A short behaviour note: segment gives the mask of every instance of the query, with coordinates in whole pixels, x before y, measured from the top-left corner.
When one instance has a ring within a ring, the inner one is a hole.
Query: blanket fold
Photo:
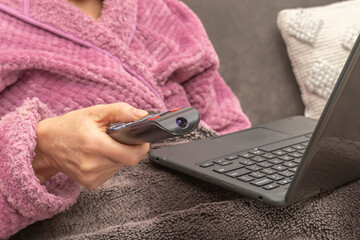
[[[269,206],[257,201],[247,199],[237,194],[152,163],[146,158],[136,167],[123,168],[119,173],[95,191],[82,190],[77,203],[68,210],[50,219],[35,223],[17,234],[11,239],[188,239],[357,239],[360,234],[359,222],[360,218],[360,182],[356,181],[329,193],[322,194],[310,200],[283,208]],[[181,138],[177,137],[153,144],[152,148],[217,135],[213,131],[200,126],[196,131]]]

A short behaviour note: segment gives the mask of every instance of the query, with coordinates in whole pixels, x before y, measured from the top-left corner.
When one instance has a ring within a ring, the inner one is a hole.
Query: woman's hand
[[[130,122],[146,116],[147,112],[133,107],[125,103],[115,103],[107,105],[99,105],[70,112],[61,116],[40,121],[37,126],[37,145],[35,150],[36,154],[33,160],[32,164],[35,174],[42,183],[60,171],[90,190],[95,189],[119,171],[123,166],[135,166],[145,156],[149,149],[149,143],[139,145],[131,146],[118,143],[106,134],[106,130],[112,122]]]

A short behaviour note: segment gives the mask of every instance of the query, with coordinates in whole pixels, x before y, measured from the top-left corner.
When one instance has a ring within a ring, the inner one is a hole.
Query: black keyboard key
[[[264,169],[262,170],[261,171],[261,172],[267,174],[267,175],[271,175],[276,173],[276,171],[271,169]]]
[[[224,158],[227,160],[230,161],[240,158],[236,155],[232,155]]]
[[[254,149],[247,152],[254,155],[261,155],[265,153],[265,152],[258,149]]]
[[[228,171],[224,168],[216,168],[218,169],[214,169],[212,170],[218,173],[222,174]]]
[[[241,168],[243,169],[238,169],[234,171],[226,173],[225,175],[230,177],[235,178],[240,176],[245,175],[249,173],[250,173],[250,171],[245,169],[246,168]]]
[[[271,168],[277,171],[283,171],[287,169],[287,167],[280,165],[276,165]]]
[[[295,158],[292,157],[287,155],[286,155],[282,156],[281,156],[278,158],[285,161],[289,161]]]
[[[255,165],[251,165],[253,166],[248,166],[245,168],[251,171],[255,171],[253,172],[261,170],[263,168]]]
[[[290,139],[289,139],[275,143],[261,147],[258,149],[267,152],[269,152],[283,148],[287,146],[294,145],[308,140],[309,139],[304,136],[299,137]]]
[[[285,161],[276,158],[274,159],[269,160],[267,161],[273,164],[280,164],[284,162]]]
[[[284,151],[288,153],[296,152],[296,149],[295,149],[291,147],[285,147],[287,148],[283,148],[282,151]]]
[[[305,147],[307,147],[307,146],[309,142],[307,142],[309,141],[305,142],[299,144]]]
[[[248,175],[255,178],[261,178],[265,177],[265,174],[264,174],[260,172],[254,172]]]
[[[301,149],[303,150],[298,150],[298,152],[304,154],[305,150],[306,149]]]
[[[278,187],[279,187],[279,185],[275,183],[270,183],[272,184],[269,184],[263,187],[263,189],[270,190],[274,189]]]
[[[233,162],[228,161],[224,161],[217,164],[220,164],[218,165],[224,166],[232,164]]]
[[[286,155],[287,153],[281,150],[277,150],[273,152],[272,153],[278,156]]]
[[[295,173],[296,172],[298,167],[292,167],[294,168],[290,168],[289,170]]]
[[[227,162],[226,161],[225,159],[216,159],[218,160],[214,160],[213,163],[219,164],[223,162]]]
[[[280,175],[276,174],[274,174],[269,176],[268,177],[268,178],[273,180],[278,181],[284,179],[284,177]]]
[[[264,168],[268,168],[274,165],[270,163],[265,161],[266,162],[258,163],[257,165]]]
[[[281,156],[286,154],[286,152],[279,150],[275,150],[277,151],[273,151],[272,154],[274,154],[278,156]]]
[[[295,173],[288,170],[284,170],[286,171],[279,172],[279,174],[285,177],[292,177],[294,174]]]
[[[299,164],[290,161],[288,162],[286,162],[281,165],[288,167],[289,168],[295,167]]]
[[[289,155],[295,158],[300,158],[304,155],[298,152],[293,152],[295,153],[290,153]]]
[[[214,171],[221,174],[225,173],[238,169],[242,168],[243,166],[239,164],[235,164],[226,166],[218,167],[212,170]]]
[[[252,157],[255,155],[248,153],[241,153],[237,155],[241,157],[242,157],[247,159]]]
[[[292,147],[298,150],[302,150],[306,148],[307,147],[300,144],[298,144],[293,146]]]
[[[203,163],[199,165],[200,167],[205,168],[209,167],[214,165],[214,163],[210,162],[206,163]]]
[[[246,166],[249,166],[255,164],[255,162],[251,160],[247,159],[240,159],[239,162],[240,163]]]
[[[276,182],[281,185],[285,185],[291,182],[291,179],[287,178],[284,179]]]
[[[256,162],[262,162],[266,160],[267,159],[260,156],[256,156],[250,159]]]
[[[255,179],[253,177],[247,176],[242,176],[236,179],[243,181],[244,182],[254,181],[253,180]]]
[[[262,155],[262,157],[269,159],[275,158],[276,156],[276,155],[269,153],[265,153],[267,154]]]
[[[301,158],[297,158],[292,161],[298,164],[301,162]]]
[[[261,178],[263,179],[258,179],[251,182],[250,183],[252,184],[260,187],[268,184],[274,182],[270,179],[266,178]]]

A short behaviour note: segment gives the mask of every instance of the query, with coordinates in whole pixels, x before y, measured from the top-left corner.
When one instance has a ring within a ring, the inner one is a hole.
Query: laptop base
[[[297,167],[301,160],[302,153],[304,152],[310,136],[315,127],[317,120],[312,119],[301,116],[296,116],[245,130],[225,135],[153,150],[150,153],[150,160],[157,163],[227,189],[237,192],[244,196],[262,201],[274,206],[283,206],[287,205],[285,197]]]

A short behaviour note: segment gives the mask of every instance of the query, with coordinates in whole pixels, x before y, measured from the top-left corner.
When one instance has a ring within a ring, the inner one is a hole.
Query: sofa
[[[200,18],[219,56],[220,62],[220,73],[239,99],[244,111],[248,116],[254,126],[286,117],[304,114],[304,105],[301,99],[299,88],[295,79],[283,39],[277,26],[277,15],[281,9],[296,8],[302,8],[330,4],[338,1],[330,0],[212,0],[183,0]]]

